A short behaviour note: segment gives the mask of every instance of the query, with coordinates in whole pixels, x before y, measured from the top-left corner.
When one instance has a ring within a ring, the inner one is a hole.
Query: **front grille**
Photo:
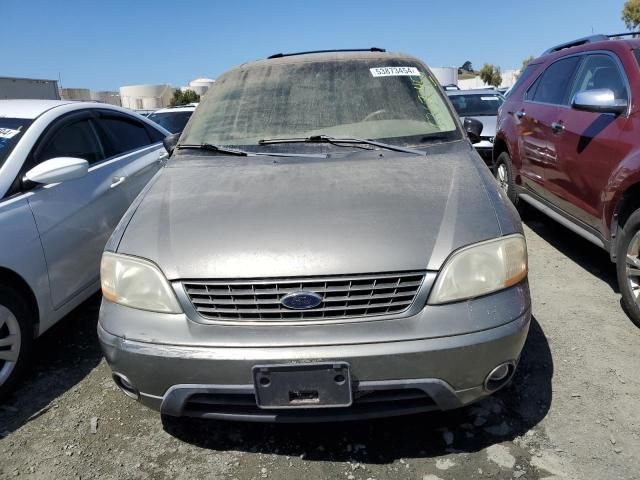
[[[299,278],[220,281],[184,281],[183,286],[197,312],[205,318],[218,320],[263,321],[327,320],[346,318],[375,316],[401,312],[408,309],[413,302],[424,278],[425,272],[404,272],[399,273],[347,276],[336,276],[317,278]],[[305,310],[292,310],[283,306],[280,302],[285,295],[301,291],[314,292],[322,297],[322,302],[316,308]]]

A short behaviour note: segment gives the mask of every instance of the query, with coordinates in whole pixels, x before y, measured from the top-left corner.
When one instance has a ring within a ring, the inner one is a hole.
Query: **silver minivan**
[[[509,382],[516,368],[531,319],[526,246],[519,216],[469,141],[479,141],[482,124],[469,118],[463,126],[427,66],[414,57],[375,50],[281,55],[236,67],[218,78],[196,110],[176,144],[166,139],[170,160],[129,209],[107,245],[101,267],[103,299],[98,326],[99,338],[116,383],[126,394],[167,415],[257,421],[315,421],[363,418],[460,407],[491,394]]]
[[[99,288],[99,262],[103,248],[122,215],[144,186],[158,170],[168,156],[160,141],[169,133],[161,127],[125,109],[96,103],[32,100],[0,100],[0,397],[7,392],[26,366],[36,338]]]

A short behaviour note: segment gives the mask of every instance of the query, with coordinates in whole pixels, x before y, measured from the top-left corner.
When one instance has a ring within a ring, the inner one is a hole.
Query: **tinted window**
[[[148,118],[173,133],[177,133],[182,132],[193,112],[191,111],[175,111],[177,112],[158,113],[154,113],[148,116]]]
[[[563,59],[556,62],[549,66],[542,76],[538,83],[536,81],[537,87],[533,96],[533,101],[559,105],[567,103],[567,92],[576,68],[581,58],[576,56]]]
[[[108,154],[109,157],[134,150],[143,147],[152,143],[149,135],[144,125],[134,120],[118,117],[102,117],[99,121],[99,123],[108,135],[110,144]]]
[[[151,138],[151,142],[153,143],[160,142],[165,138],[165,134],[157,129],[151,126],[147,125],[147,130]]]
[[[610,56],[601,54],[587,56],[575,83],[571,98],[578,92],[596,89],[609,89],[613,91],[616,99],[621,99],[628,100],[628,96],[625,79],[622,74],[615,61]]]
[[[507,96],[512,92],[514,92],[530,78],[540,65],[538,64],[528,64],[524,71],[520,73],[518,77],[516,82],[510,90],[508,91]]]
[[[52,158],[61,157],[71,157],[85,159],[90,163],[94,163],[105,158],[104,153],[91,123],[89,119],[83,119],[65,125],[54,131],[52,135],[38,152],[36,161],[41,162]]]

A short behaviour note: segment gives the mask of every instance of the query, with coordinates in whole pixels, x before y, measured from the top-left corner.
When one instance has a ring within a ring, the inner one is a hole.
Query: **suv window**
[[[558,105],[566,104],[568,89],[572,82],[573,75],[580,60],[580,56],[574,56],[559,60],[550,65],[538,80],[532,85],[527,94],[527,99],[542,103],[546,103]]]
[[[42,148],[38,152],[36,162],[41,162],[52,158],[61,157],[71,157],[80,158],[86,160],[91,164],[98,162],[105,158],[103,150],[92,124],[89,119],[82,119],[66,124],[54,132],[52,136]]]
[[[151,139],[144,125],[136,120],[122,117],[108,116],[99,118],[98,122],[107,134],[109,140],[108,157],[114,156],[146,146],[152,143]]]
[[[571,96],[572,99],[576,93],[589,90],[606,88],[613,91],[616,99],[621,99],[628,100],[628,96],[625,79],[614,59],[608,55],[602,54],[596,54],[587,56],[575,83]]]
[[[517,79],[515,83],[509,91],[509,92],[513,92],[517,91],[523,83],[525,83],[533,74],[538,68],[541,64],[528,64],[524,70],[520,74]]]

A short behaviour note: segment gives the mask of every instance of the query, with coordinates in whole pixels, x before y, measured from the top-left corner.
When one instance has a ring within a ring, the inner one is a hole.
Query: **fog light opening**
[[[489,392],[494,392],[506,385],[511,379],[515,371],[515,366],[514,362],[506,362],[499,365],[492,370],[486,378],[484,388]]]
[[[128,396],[132,398],[137,400],[139,397],[139,393],[138,391],[127,377],[119,373],[113,373],[113,379],[116,384],[121,391]]]

